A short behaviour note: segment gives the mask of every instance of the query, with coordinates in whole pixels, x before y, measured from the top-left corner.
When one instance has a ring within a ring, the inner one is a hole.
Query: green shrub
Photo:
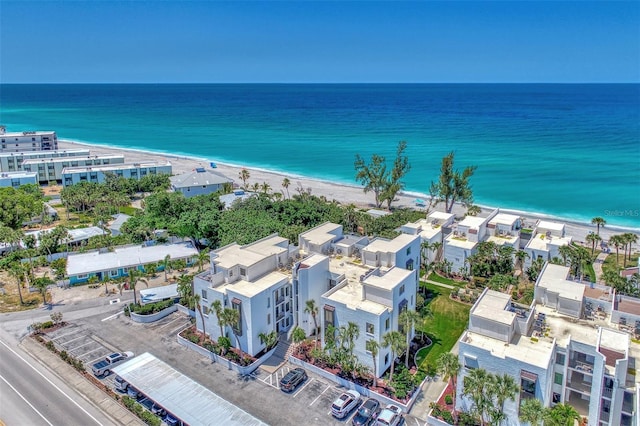
[[[144,305],[140,305],[130,304],[128,308],[131,312],[142,315],[148,315],[152,314],[157,313],[165,309],[174,305],[174,300],[168,300],[166,301],[162,301]]]
[[[447,423],[451,425],[455,424],[454,423],[454,421],[452,413],[448,411],[442,411],[441,414],[443,420]]]
[[[53,342],[54,341],[49,341],[45,343],[45,347],[51,351],[55,351],[55,346]]]
[[[53,321],[47,321],[42,323],[42,329],[45,329],[52,328],[54,325]]]
[[[451,405],[453,402],[452,396],[450,394],[446,394],[448,395],[445,395],[445,402],[447,405]]]

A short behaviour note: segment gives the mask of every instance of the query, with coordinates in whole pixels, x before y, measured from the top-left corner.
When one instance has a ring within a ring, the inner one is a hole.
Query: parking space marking
[[[309,378],[305,384],[294,393],[293,397],[294,398],[300,393],[314,380],[313,378]]]
[[[327,390],[332,386],[328,385],[327,386],[323,392],[318,395],[309,405],[310,406],[312,406]]]
[[[68,352],[72,352],[76,350],[77,349],[81,348],[84,346],[86,346],[95,343],[93,340],[91,341],[74,347],[66,346]]]
[[[67,336],[75,334],[82,331],[74,329],[69,332],[64,334],[62,334],[58,335],[53,338],[52,339],[52,340],[56,340]]]
[[[117,313],[110,316],[102,319],[103,322],[109,320],[119,317],[123,312],[117,312]]]
[[[87,355],[94,352],[99,351],[103,349],[104,348],[100,347],[87,352],[83,354],[78,356],[78,358],[83,358]]]
[[[81,334],[80,336],[73,338],[64,342],[65,343],[55,342],[60,344],[62,345],[65,345],[65,347],[70,343],[83,338],[87,336],[86,334]],[[56,340],[59,338],[56,338],[52,340]]]

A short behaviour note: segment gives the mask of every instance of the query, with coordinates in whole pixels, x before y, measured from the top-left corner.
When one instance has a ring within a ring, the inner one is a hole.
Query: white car
[[[350,390],[340,395],[337,399],[333,401],[331,408],[331,412],[334,417],[341,419],[345,417],[354,409],[360,404],[361,400],[361,396],[356,390]]]
[[[402,411],[400,407],[393,405],[389,405],[381,411],[376,419],[376,426],[398,426],[402,424],[403,417],[402,416]]]

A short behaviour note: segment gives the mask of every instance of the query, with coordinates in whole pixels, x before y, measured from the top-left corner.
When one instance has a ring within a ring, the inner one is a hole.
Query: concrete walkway
[[[451,289],[455,289],[457,287],[447,284],[441,283],[434,281],[426,279],[421,279],[421,281],[438,286],[445,288]]]
[[[51,352],[42,345],[28,337],[23,339],[20,345],[24,350],[32,355],[37,359],[49,370],[88,399],[104,413],[113,419],[115,423],[130,426],[143,426],[145,423],[124,407],[118,403],[111,397],[97,387],[59,357]]]
[[[604,261],[609,254],[610,253],[601,252],[596,258],[593,263],[593,267],[595,275],[595,282],[598,283],[600,282],[603,274],[602,266]]]

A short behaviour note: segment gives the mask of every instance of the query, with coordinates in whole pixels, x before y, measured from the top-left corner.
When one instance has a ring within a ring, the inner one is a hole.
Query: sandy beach
[[[248,184],[268,182],[273,192],[284,191],[282,184],[284,178],[291,180],[288,190],[290,195],[297,194],[296,188],[310,189],[312,194],[318,196],[324,196],[329,200],[335,200],[344,204],[352,203],[358,207],[365,208],[374,208],[372,193],[365,194],[360,186],[356,186],[355,181],[353,186],[285,174],[246,167],[250,174]],[[69,141],[59,141],[59,150],[70,149],[89,148],[91,155],[124,155],[126,163],[130,163],[146,161],[171,162],[174,176],[193,170],[198,167],[210,167],[207,162],[194,158],[158,153],[107,147],[100,145],[83,144]],[[516,214],[525,218],[526,227],[532,227],[538,219],[542,219],[565,223],[566,235],[572,236],[575,242],[584,242],[587,234],[596,231],[596,227],[590,224],[578,223],[544,216],[533,213],[511,212],[507,209],[500,208],[501,212]],[[227,164],[217,163],[216,171],[232,179],[237,183],[242,183],[238,175],[243,166],[232,166]],[[611,235],[627,232],[632,232],[640,234],[637,229],[627,229],[620,227],[610,228],[606,226],[600,229],[600,234],[604,241],[608,241]],[[405,207],[416,208],[414,201],[416,197],[412,195],[401,194],[398,201],[393,203],[391,207]],[[466,210],[460,205],[455,205],[453,213],[460,217],[464,216]],[[477,216],[486,217],[494,209],[483,206],[481,213]],[[444,211],[441,205],[431,210]]]

